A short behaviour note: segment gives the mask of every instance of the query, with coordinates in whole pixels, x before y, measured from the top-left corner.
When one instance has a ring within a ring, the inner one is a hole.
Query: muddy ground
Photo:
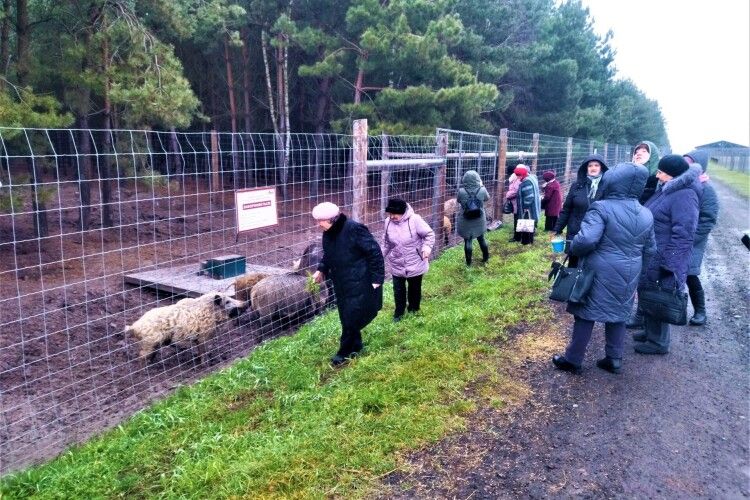
[[[544,346],[514,368],[514,374],[526,379],[532,395],[511,411],[482,409],[469,422],[469,430],[409,456],[399,471],[385,478],[380,496],[386,498],[749,498],[750,384],[748,336],[750,287],[750,252],[739,242],[743,230],[750,227],[748,202],[714,182],[721,201],[720,219],[710,238],[701,277],[706,290],[709,322],[704,327],[673,327],[671,351],[667,356],[646,356],[635,353],[628,337],[623,373],[614,376],[595,367],[595,361],[603,356],[603,332],[598,325],[580,377],[552,369],[550,354],[563,351],[569,333],[570,317],[558,307],[559,323],[544,332],[526,332],[531,336],[541,335]]]

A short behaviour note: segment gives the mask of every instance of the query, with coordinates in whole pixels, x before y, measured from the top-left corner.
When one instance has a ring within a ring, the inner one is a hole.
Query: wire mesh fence
[[[385,203],[389,197],[403,197],[440,232],[440,246],[455,243],[453,212],[445,210],[467,169],[477,170],[494,199],[501,199],[509,168],[521,161],[532,164],[534,174],[551,168],[570,183],[582,158],[596,149],[614,162],[630,158],[630,147],[595,145],[589,142],[510,131],[499,137],[438,128],[434,136],[365,136],[362,157],[357,156],[358,135],[292,134],[283,138],[272,134],[186,133],[126,130],[0,129],[0,474],[51,456],[124,419],[178,385],[190,382],[249,352],[265,339],[289,332],[300,323],[335,303],[325,287],[318,295],[309,291],[305,274],[319,257],[320,233],[309,215],[314,204],[331,200],[369,226],[376,238],[382,240]],[[238,233],[237,193],[266,188],[274,194],[276,224]],[[200,334],[159,329],[154,309],[170,305],[156,316],[205,310],[210,319]],[[254,282],[266,278],[282,293],[260,296],[264,288]],[[501,216],[496,203],[488,212],[489,218]],[[257,294],[247,311],[243,312],[253,292]],[[294,270],[295,261],[304,257],[299,271]],[[208,294],[208,303],[196,298]]]

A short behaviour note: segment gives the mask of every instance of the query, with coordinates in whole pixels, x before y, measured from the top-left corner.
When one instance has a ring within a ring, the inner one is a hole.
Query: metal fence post
[[[536,173],[537,171],[538,162],[539,142],[539,133],[534,133],[532,140],[532,147],[533,157],[531,167],[531,173]]]
[[[210,134],[211,140],[211,181],[209,189],[211,203],[217,203],[217,193],[220,191],[219,186],[219,164],[218,141],[218,134],[216,130],[212,130]]]
[[[366,119],[362,119],[353,121],[353,151],[352,158],[353,162],[352,181],[352,192],[353,196],[352,207],[352,217],[355,221],[364,223],[367,203],[367,161],[368,139],[368,123]]]
[[[380,212],[383,213],[387,205],[387,200],[389,195],[390,173],[390,167],[386,165],[381,168],[380,203]],[[389,160],[389,151],[388,136],[385,134],[381,134],[381,160]]]
[[[498,144],[496,174],[496,181],[495,194],[493,206],[493,217],[496,219],[502,219],[502,209],[504,194],[506,171],[508,136],[508,129],[503,127],[500,131]]]

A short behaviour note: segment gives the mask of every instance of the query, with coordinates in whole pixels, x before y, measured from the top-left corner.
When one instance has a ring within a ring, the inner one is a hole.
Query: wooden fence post
[[[361,119],[353,121],[353,151],[352,158],[353,162],[352,179],[352,192],[353,196],[352,205],[352,219],[358,222],[365,223],[365,219],[367,203],[367,163],[368,141],[368,123],[366,119]]]
[[[567,148],[565,165],[564,176],[564,180],[565,186],[569,186],[571,183],[570,177],[571,173],[572,160],[573,148],[573,138],[569,137],[567,140]]]
[[[504,194],[506,171],[507,152],[508,140],[508,129],[504,128],[500,130],[498,144],[496,172],[496,183],[494,200],[493,205],[493,218],[497,220],[502,220],[503,215],[502,210]]]
[[[531,173],[536,173],[538,164],[539,144],[539,134],[534,132],[532,142],[532,151],[534,155],[532,159],[531,169]]]
[[[380,212],[383,213],[387,205],[387,201],[389,194],[390,172],[390,167],[386,165],[381,168],[380,202]],[[384,132],[381,136],[381,160],[389,160],[389,150],[388,137]]]
[[[589,144],[589,155],[594,154],[594,142],[592,139]]]
[[[211,172],[209,191],[209,197],[212,203],[217,203],[217,197],[216,192],[220,191],[219,186],[219,164],[218,141],[218,134],[216,130],[212,130],[210,134],[211,134]]]
[[[619,144],[616,144],[615,147],[615,161],[614,163],[615,165],[620,162],[620,148]]]
[[[614,164],[617,162],[611,162],[609,158],[608,157],[608,143],[604,143],[603,150],[603,156],[607,164],[612,164],[614,167]]]
[[[436,238],[435,245],[437,249],[441,249],[443,245],[443,239],[442,237],[444,229],[443,220],[443,211],[446,195],[446,171],[447,167],[448,135],[445,133],[440,133],[437,137],[435,154],[438,158],[442,158],[443,161],[435,167],[435,174],[433,184],[432,217],[432,226],[435,230]]]

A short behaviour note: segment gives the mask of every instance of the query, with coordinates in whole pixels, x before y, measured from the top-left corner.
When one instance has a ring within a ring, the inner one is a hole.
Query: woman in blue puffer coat
[[[632,163],[622,163],[607,172],[603,177],[598,188],[600,199],[592,204],[581,222],[580,229],[572,240],[570,251],[580,259],[579,265],[594,272],[594,281],[585,304],[569,304],[566,310],[575,316],[572,337],[564,355],[553,356],[553,362],[558,369],[579,374],[595,322],[604,323],[606,340],[605,357],[597,362],[598,367],[617,374],[621,369],[626,320],[629,315],[642,270],[655,250],[655,245],[652,214],[637,201],[648,179],[648,170],[643,166]]]
[[[653,283],[659,281],[665,287],[675,286],[681,291],[685,286],[698,220],[702,187],[699,179],[702,169],[697,165],[690,167],[684,158],[678,155],[667,155],[659,161],[657,173],[658,184],[655,193],[645,204],[654,217],[654,229],[658,251],[650,262],[643,280]],[[669,324],[662,322],[644,313],[644,332],[632,336],[637,343],[635,347],[636,352],[643,354],[665,354],[669,352],[670,337]]]

